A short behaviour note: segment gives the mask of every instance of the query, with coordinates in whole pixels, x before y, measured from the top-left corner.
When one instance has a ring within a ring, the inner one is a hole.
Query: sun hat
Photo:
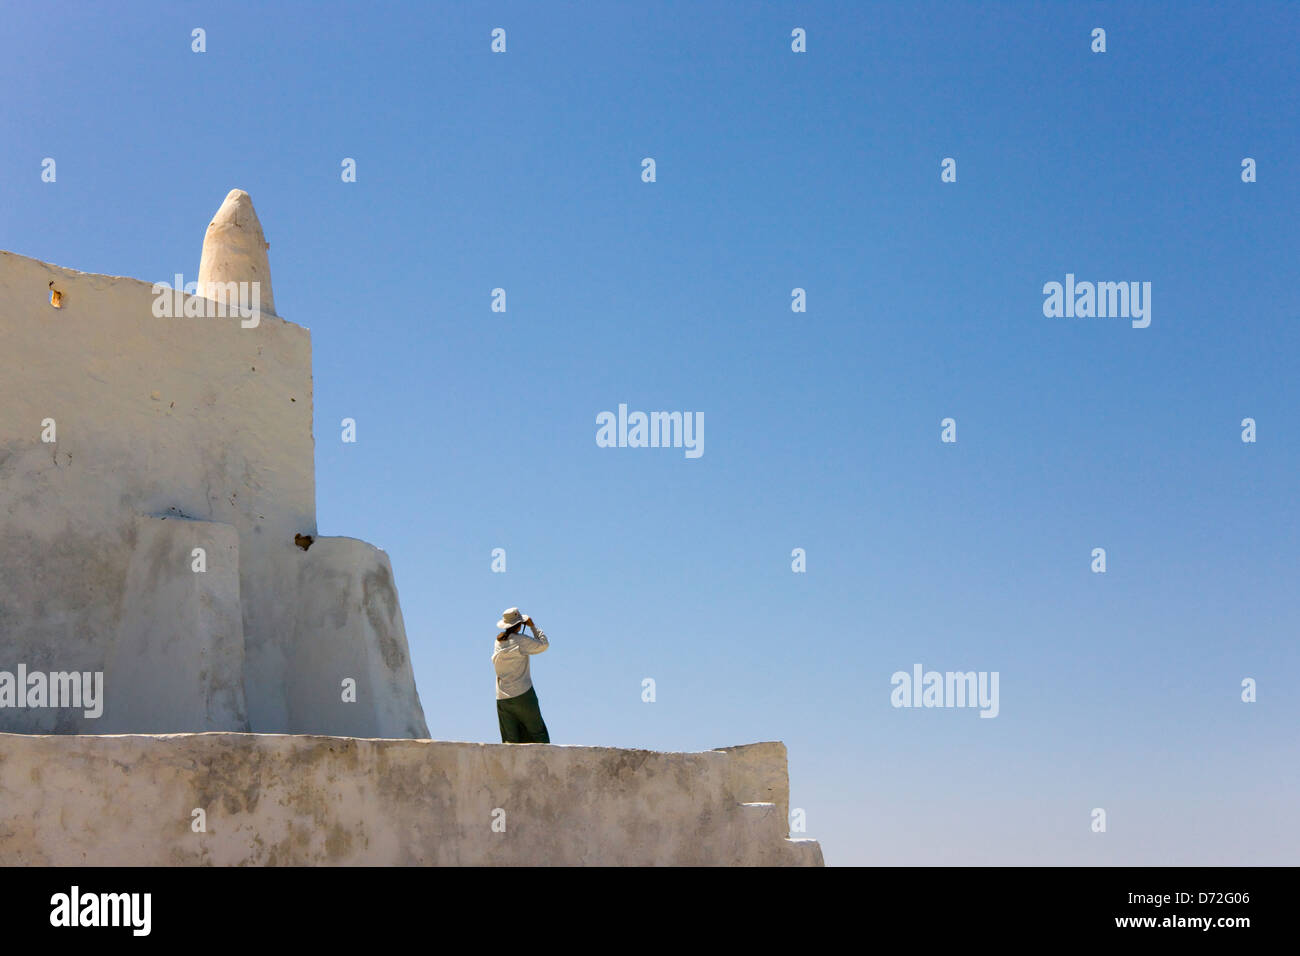
[[[526,616],[521,614],[517,607],[513,607],[504,611],[501,618],[497,623],[498,630],[507,630],[525,621]]]

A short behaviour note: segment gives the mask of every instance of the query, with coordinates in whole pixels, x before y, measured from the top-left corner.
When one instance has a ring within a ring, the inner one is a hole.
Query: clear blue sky
[[[392,556],[425,715],[437,739],[498,740],[489,652],[499,611],[518,604],[553,638],[533,674],[554,742],[684,750],[779,738],[789,745],[793,798],[831,863],[1295,863],[1300,856],[1298,509],[1297,122],[1297,4],[919,3],[66,4],[7,3],[0,43],[0,247],[85,271],[161,280],[196,275],[204,227],[231,187],[249,190],[268,236],[278,312],[313,331],[319,531],[371,540]],[[1000,714],[890,706],[890,675],[918,663],[929,669],[1000,672]],[[595,415],[618,407],[703,412],[706,451],[597,448]],[[1042,286],[1070,272],[1082,279],[1152,282],[1152,320],[1044,318]],[[940,419],[957,419],[958,443],[940,443]],[[341,418],[357,419],[358,443],[340,442]],[[1091,808],[1107,809],[1108,833],[1090,832]],[[489,52],[492,28],[507,29],[507,54]],[[942,158],[957,159],[958,182],[940,183]],[[792,28],[807,29],[807,54],[790,52]],[[791,288],[807,289],[807,313],[790,311]],[[1257,419],[1258,443],[1240,441],[1242,418]],[[1258,703],[1240,702],[1244,677],[1258,680]],[[1241,182],[1241,158],[1257,160],[1258,183]],[[1092,28],[1107,29],[1107,53],[1090,52]],[[57,183],[40,182],[42,158],[57,159]],[[1107,573],[1090,572],[1092,548],[1107,549]],[[490,311],[492,288],[506,288],[508,313]],[[341,182],[342,158],[357,159],[358,182]],[[207,53],[191,53],[192,28],[206,29]],[[495,547],[507,549],[507,573],[490,572]],[[794,547],[807,549],[807,573],[791,572]],[[645,156],[657,160],[657,183],[640,181]],[[644,677],[657,681],[657,702],[641,702]]]

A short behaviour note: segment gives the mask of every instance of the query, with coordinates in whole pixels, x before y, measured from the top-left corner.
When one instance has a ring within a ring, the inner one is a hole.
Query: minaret
[[[198,295],[208,298],[218,298],[209,287],[209,283],[245,282],[259,282],[260,310],[274,316],[275,312],[267,250],[269,246],[248,193],[240,188],[230,191],[208,227],[204,239],[198,277]]]

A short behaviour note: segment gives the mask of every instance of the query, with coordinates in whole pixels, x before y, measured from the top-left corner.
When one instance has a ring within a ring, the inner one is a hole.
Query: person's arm
[[[516,640],[522,650],[529,654],[540,654],[549,648],[549,642],[543,631],[533,623],[531,617],[525,621],[525,626],[532,630],[533,638],[526,637],[522,632],[516,636]]]

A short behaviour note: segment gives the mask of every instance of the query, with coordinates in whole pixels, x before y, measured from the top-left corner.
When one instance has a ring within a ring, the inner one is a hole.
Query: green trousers
[[[528,691],[515,697],[496,700],[502,743],[550,743],[549,733],[541,714],[538,699],[534,688],[530,687]]]

